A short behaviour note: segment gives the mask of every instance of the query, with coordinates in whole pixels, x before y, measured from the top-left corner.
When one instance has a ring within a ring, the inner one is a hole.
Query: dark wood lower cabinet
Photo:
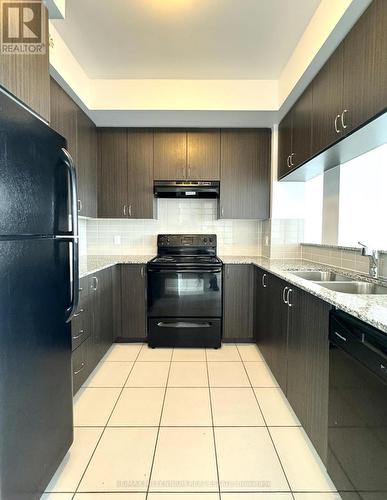
[[[122,342],[129,341],[141,341],[145,340],[147,336],[146,329],[146,264],[123,264],[121,267],[121,291],[122,295],[121,302],[121,337],[117,339]]]
[[[326,463],[327,453],[328,409],[328,387],[329,377],[328,368],[329,346],[328,340],[329,330],[329,312],[331,308],[329,304],[261,269],[255,270],[254,295],[254,330],[255,340],[269,366],[322,460]]]
[[[253,341],[253,330],[252,326],[253,318],[253,297],[252,290],[253,274],[254,270],[252,265],[248,264],[226,264],[224,268],[224,295],[223,318],[223,341]]]

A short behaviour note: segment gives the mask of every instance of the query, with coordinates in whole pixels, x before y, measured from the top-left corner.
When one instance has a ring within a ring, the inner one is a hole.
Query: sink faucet
[[[370,277],[374,278],[378,278],[378,259],[379,255],[378,250],[373,249],[364,244],[360,242],[357,243],[362,246],[361,252],[362,256],[365,256],[369,258],[369,273]]]

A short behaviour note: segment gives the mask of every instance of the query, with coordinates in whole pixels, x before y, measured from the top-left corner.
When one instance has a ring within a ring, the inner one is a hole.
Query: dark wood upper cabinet
[[[101,128],[98,133],[99,147],[98,191],[98,216],[102,218],[123,218],[128,216],[128,172],[127,129],[123,128]]]
[[[154,137],[154,180],[182,180],[186,179],[187,150],[187,135],[186,130],[168,129],[155,130]]]
[[[128,150],[128,217],[135,218],[145,219],[154,217],[155,205],[155,200],[153,192],[153,130],[139,129],[128,129],[127,139],[128,143],[127,152]]]
[[[75,103],[55,80],[51,77],[50,84],[51,118],[50,123],[51,127],[64,137],[67,141],[67,149],[77,164],[77,156],[78,152],[77,147],[77,120],[78,108]]]
[[[280,123],[278,129],[279,142],[278,143],[278,176],[279,178],[287,174],[290,168],[290,158],[292,151],[292,128],[293,114],[291,109]]]
[[[252,340],[253,336],[253,296],[252,283],[254,270],[252,265],[246,264],[226,264],[224,270],[224,308],[223,331],[223,339],[227,341],[244,340]]]
[[[216,129],[196,129],[187,131],[187,167],[186,178],[192,180],[220,180],[220,130]]]
[[[289,160],[290,168],[293,169],[303,163],[311,156],[312,138],[312,117],[313,95],[313,87],[309,86],[297,101],[292,110],[292,137],[291,156]]]
[[[78,182],[78,192],[79,204],[78,209],[80,216],[97,217],[97,170],[98,166],[97,149],[97,130],[95,125],[81,109],[78,109],[77,118],[77,158],[76,162]]]
[[[271,129],[221,129],[221,181],[220,204],[220,218],[231,219],[265,219],[269,217],[270,180],[271,162]]]
[[[0,85],[29,107],[36,113],[49,123],[50,119],[50,88],[49,65],[49,40],[48,15],[46,7],[42,8],[45,26],[45,54],[24,55],[16,54],[0,54]]]
[[[334,53],[313,81],[313,103],[312,126],[312,154],[316,154],[325,149],[342,137],[341,116],[343,109],[343,46],[342,43]]]
[[[354,27],[344,41],[344,77],[343,104],[346,111],[344,119],[345,130],[346,134],[387,108],[387,104],[387,3],[383,0],[374,0],[370,7],[365,12],[358,23]]]
[[[127,264],[121,266],[121,288],[122,292],[121,311],[121,336],[119,340],[123,341],[127,340],[138,341],[146,339],[146,266],[142,264]]]

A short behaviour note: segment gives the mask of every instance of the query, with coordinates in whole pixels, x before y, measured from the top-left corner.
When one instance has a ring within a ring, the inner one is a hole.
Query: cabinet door
[[[290,170],[290,166],[289,159],[292,152],[292,109],[283,119],[280,123],[278,127],[278,178],[280,178],[287,174]]]
[[[220,180],[220,130],[216,129],[197,129],[187,131],[187,178],[191,180]]]
[[[155,201],[153,193],[153,130],[139,129],[128,129],[127,139],[128,143],[128,216],[132,218],[146,219],[154,217],[154,213]]]
[[[229,130],[223,129],[221,133],[221,181],[220,204],[220,218],[231,219],[265,219],[269,217],[270,177],[270,165],[271,133],[270,129],[247,129]]]
[[[78,108],[74,102],[55,80],[51,77],[50,84],[51,118],[50,126],[54,129],[67,140],[67,148],[74,160],[76,164],[78,159],[77,154],[77,120]]]
[[[292,135],[291,162],[291,170],[297,167],[309,159],[311,155],[312,137],[312,96],[313,86],[309,86],[296,103],[292,110]]]
[[[289,310],[288,353],[287,384],[287,397],[304,428],[323,461],[326,462],[327,454],[328,408],[328,389],[329,375],[328,371],[329,353],[329,313],[331,306],[310,294],[292,286],[292,291],[290,295],[290,301],[292,305]]]
[[[127,130],[123,128],[103,128],[99,130],[99,159],[98,182],[98,216],[109,218],[127,218],[128,203],[127,173]]]
[[[78,108],[77,123],[77,172],[78,182],[79,214],[84,216],[93,217],[97,217],[97,136],[96,127],[93,123],[82,110]]]
[[[269,358],[267,361],[277,381],[284,392],[286,392],[287,372],[287,354],[288,306],[284,302],[284,289],[289,286],[286,282],[272,275],[269,275],[267,291],[268,289],[267,320],[267,348],[269,352]]]
[[[4,54],[0,53],[0,85],[11,93],[43,118],[48,122],[50,121],[50,88],[49,65],[49,39],[48,18],[47,9],[43,6],[42,13],[44,17],[43,21],[45,25],[45,54],[30,54],[26,55],[16,54]]]
[[[250,264],[226,264],[224,270],[225,277],[224,282],[224,302],[223,325],[223,339],[228,341],[245,340],[253,340],[253,334],[252,324],[253,318],[253,293],[252,289],[253,269]]]
[[[95,292],[96,296],[95,309],[94,319],[95,318],[93,343],[94,357],[94,363],[96,364],[104,355],[112,344],[113,342],[113,292],[112,269],[108,268],[97,273],[94,287],[96,288]]]
[[[268,290],[269,276],[267,272],[254,266],[254,282],[253,286],[254,292],[254,322],[253,326],[254,332],[254,340],[268,363],[270,357],[267,321],[268,299]]]
[[[121,266],[121,277],[122,299],[121,306],[122,322],[121,326],[122,330],[122,338],[119,340],[127,340],[138,341],[146,339],[146,266],[141,264],[129,264]]]
[[[342,101],[343,87],[343,42],[336,50],[316,77],[313,82],[313,105],[312,128],[312,154],[315,154],[325,149],[343,136],[341,126],[340,119],[336,119],[337,131],[335,128],[335,118],[342,113],[343,109]],[[337,130],[341,131],[338,134]]]
[[[347,111],[345,115],[346,133],[356,128],[385,109],[387,105],[387,65],[386,61],[387,47],[387,3],[383,0],[374,0],[369,7],[349,33],[344,42],[344,97],[343,106]]]
[[[164,129],[160,130],[156,130],[154,134],[154,180],[182,180],[186,179],[187,149],[187,135],[186,131],[170,129]]]

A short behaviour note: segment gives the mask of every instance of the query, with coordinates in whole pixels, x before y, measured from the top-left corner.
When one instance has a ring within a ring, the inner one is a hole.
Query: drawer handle
[[[72,340],[76,340],[80,338],[84,335],[84,330],[80,330],[79,334],[75,336],[71,337],[74,339]]]
[[[161,328],[207,328],[211,327],[211,323],[209,322],[183,322],[185,321],[177,322],[164,322],[162,321],[157,323],[157,326]]]
[[[86,365],[85,361],[84,363],[83,361],[81,364],[81,367],[77,370],[72,373],[75,375],[76,375],[83,371]]]
[[[340,334],[336,331],[335,330],[334,334],[343,341],[346,342],[347,342],[347,338]]]
[[[267,280],[266,282],[267,275],[265,272],[262,276],[262,285],[265,289],[267,286]]]
[[[84,312],[84,309],[83,308],[78,311],[80,312],[75,313],[73,317],[76,317],[80,315]]]

